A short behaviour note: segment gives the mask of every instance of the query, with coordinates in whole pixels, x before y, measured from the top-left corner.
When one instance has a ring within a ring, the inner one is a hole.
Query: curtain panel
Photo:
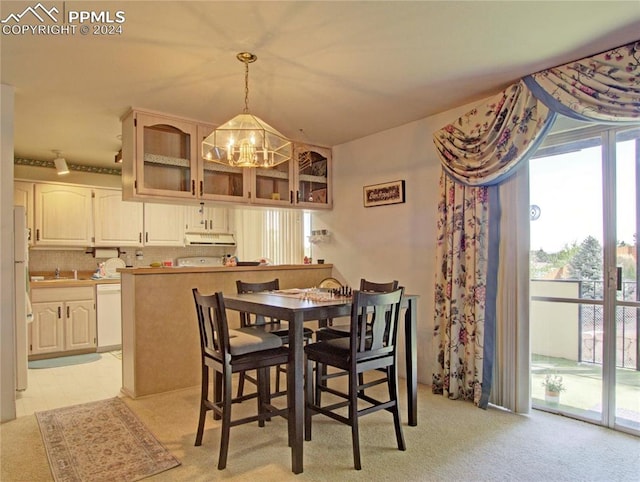
[[[528,367],[530,354],[496,343],[496,333],[510,333],[522,340],[529,329],[527,290],[517,286],[512,292],[519,298],[513,303],[485,290],[487,303],[471,303],[471,290],[491,285],[491,280],[497,280],[496,292],[505,293],[504,279],[516,279],[519,284],[528,283],[528,268],[517,265],[510,266],[504,258],[505,237],[500,231],[518,230],[518,224],[500,227],[501,211],[514,220],[528,218],[528,211],[508,203],[500,204],[500,184],[524,165],[545,137],[558,112],[573,118],[598,122],[638,122],[640,118],[640,40],[621,47],[528,76],[433,134],[433,140],[440,158],[443,171],[452,181],[441,180],[441,203],[439,207],[437,263],[435,290],[435,335],[439,340],[439,371],[433,374],[433,390],[452,398],[469,399],[472,392],[474,404],[486,408],[494,379],[507,371],[504,366],[494,366],[494,362],[521,367]],[[521,400],[529,397],[529,384],[520,379],[529,373],[520,367],[517,376],[498,384],[504,394],[518,390],[517,396],[507,396],[501,405],[512,410],[528,412]],[[463,208],[483,208],[492,213],[485,218],[474,216],[471,222]],[[499,186],[478,205],[478,189],[487,186]],[[528,254],[528,241],[518,242],[515,256],[519,259]],[[491,295],[500,302],[500,307],[488,302]],[[458,288],[463,273],[465,290]],[[505,390],[504,383],[512,385]],[[476,260],[472,267],[469,260]]]

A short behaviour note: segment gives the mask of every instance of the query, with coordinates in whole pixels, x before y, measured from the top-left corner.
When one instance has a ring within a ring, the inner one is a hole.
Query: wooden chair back
[[[194,298],[198,320],[198,324],[199,328],[201,353],[203,360],[208,356],[218,360],[223,361],[230,357],[229,342],[229,331],[223,294],[220,292],[209,295],[202,295],[196,287],[192,290]]]
[[[395,355],[398,324],[401,302],[404,289],[402,287],[392,291],[381,293],[361,291],[354,291],[353,296],[351,318],[351,339],[350,344],[351,354],[354,361],[379,357],[387,355]],[[366,319],[366,324],[360,321]]]
[[[241,294],[246,293],[252,293],[279,290],[279,277],[273,280],[265,282],[244,282],[240,280],[236,280],[237,293]],[[262,316],[252,317],[251,314],[244,312],[240,312],[240,322],[242,327],[246,327],[254,325],[262,325],[266,323],[277,323],[280,321],[272,318],[266,319]]]

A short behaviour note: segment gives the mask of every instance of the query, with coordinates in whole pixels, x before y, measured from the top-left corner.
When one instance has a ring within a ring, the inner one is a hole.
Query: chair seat
[[[259,351],[282,347],[283,343],[280,337],[262,330],[257,330],[249,328],[240,328],[235,330],[229,330],[229,346],[231,355],[236,356]]]

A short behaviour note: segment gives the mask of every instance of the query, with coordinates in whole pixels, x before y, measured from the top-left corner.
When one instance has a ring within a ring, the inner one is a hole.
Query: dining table
[[[305,407],[304,392],[304,351],[303,326],[305,322],[326,320],[349,316],[351,312],[351,297],[343,296],[329,297],[305,290],[292,289],[267,292],[240,294],[224,294],[225,305],[227,309],[271,317],[288,322],[290,355],[287,376],[287,386],[289,403],[288,432],[291,449],[292,471],[296,474],[303,473],[304,411]],[[416,338],[417,310],[417,295],[407,294],[403,296],[405,348],[406,364],[406,379],[408,414],[408,425],[413,426],[417,425],[417,342]]]

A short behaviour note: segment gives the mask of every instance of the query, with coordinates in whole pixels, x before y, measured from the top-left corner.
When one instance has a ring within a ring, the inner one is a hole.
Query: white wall
[[[474,103],[396,128],[345,144],[333,147],[333,192],[334,206],[333,211],[314,213],[312,229],[327,229],[331,234],[331,241],[313,246],[313,260],[324,258],[326,263],[333,263],[341,281],[357,288],[362,277],[379,283],[397,279],[408,293],[419,295],[418,310],[418,378],[420,383],[430,384],[436,361],[437,340],[433,338],[433,310],[435,265],[436,222],[439,186],[440,166],[432,138],[433,132],[456,119],[478,103]],[[363,186],[396,180],[406,180],[406,203],[368,208],[363,207]]]

